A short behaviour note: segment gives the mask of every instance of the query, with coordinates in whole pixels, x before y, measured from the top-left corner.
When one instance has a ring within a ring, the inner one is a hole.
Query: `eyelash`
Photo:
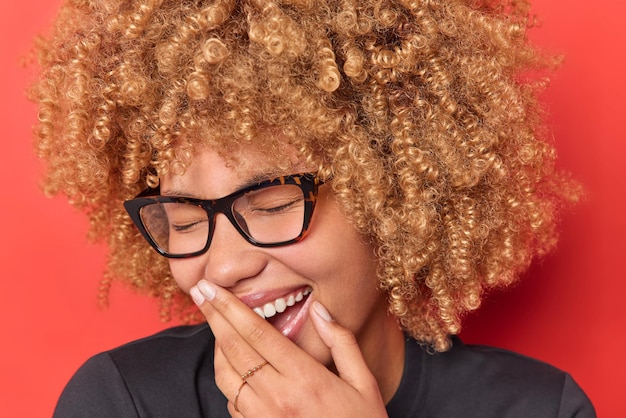
[[[281,211],[287,209],[291,207],[297,203],[303,200],[302,198],[297,198],[299,199],[294,199],[294,200],[282,205],[276,207],[264,209],[264,208],[257,209],[253,209],[253,211],[256,210],[265,212],[269,213],[273,213]]]
[[[190,223],[181,225],[171,224],[172,229],[176,232],[185,232],[202,222],[205,222],[203,221],[196,221]]]

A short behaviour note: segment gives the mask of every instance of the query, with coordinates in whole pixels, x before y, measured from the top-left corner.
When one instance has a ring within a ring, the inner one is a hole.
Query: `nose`
[[[207,252],[201,256],[204,270],[205,279],[227,288],[232,287],[242,280],[253,278],[259,274],[265,267],[267,260],[261,248],[254,246],[246,241],[229,221],[224,214],[218,213],[215,220],[215,228],[210,246]]]

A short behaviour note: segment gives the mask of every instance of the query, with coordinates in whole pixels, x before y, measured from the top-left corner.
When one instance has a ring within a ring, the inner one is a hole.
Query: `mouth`
[[[308,312],[308,306],[310,302],[311,287],[307,287],[293,292],[266,303],[261,306],[254,307],[253,310],[260,316],[269,322],[284,335],[294,341],[303,325]]]

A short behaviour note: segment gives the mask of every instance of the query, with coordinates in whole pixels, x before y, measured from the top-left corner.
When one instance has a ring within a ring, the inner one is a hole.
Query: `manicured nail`
[[[199,287],[193,286],[189,291],[189,293],[193,300],[196,305],[199,306],[203,303],[204,303],[206,299],[205,298],[202,294],[198,288]]]
[[[313,302],[313,307],[318,315],[323,319],[328,322],[332,322],[332,318],[328,311],[320,302],[316,301]]]
[[[200,280],[197,285],[197,286],[200,291],[208,301],[212,301],[215,297],[216,293],[216,289],[213,285],[208,282],[204,280]]]

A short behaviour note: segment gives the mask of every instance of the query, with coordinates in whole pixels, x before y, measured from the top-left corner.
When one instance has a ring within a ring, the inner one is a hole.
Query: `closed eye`
[[[197,221],[183,224],[173,224],[175,223],[170,224],[170,226],[173,231],[182,233],[186,232],[190,232],[194,230],[198,225],[204,222],[208,222],[205,220],[201,220]]]
[[[297,204],[302,201],[303,201],[303,198],[299,198],[294,200],[274,207],[268,208],[254,208],[253,211],[260,211],[272,214],[273,213],[277,213],[288,210],[289,209]]]

